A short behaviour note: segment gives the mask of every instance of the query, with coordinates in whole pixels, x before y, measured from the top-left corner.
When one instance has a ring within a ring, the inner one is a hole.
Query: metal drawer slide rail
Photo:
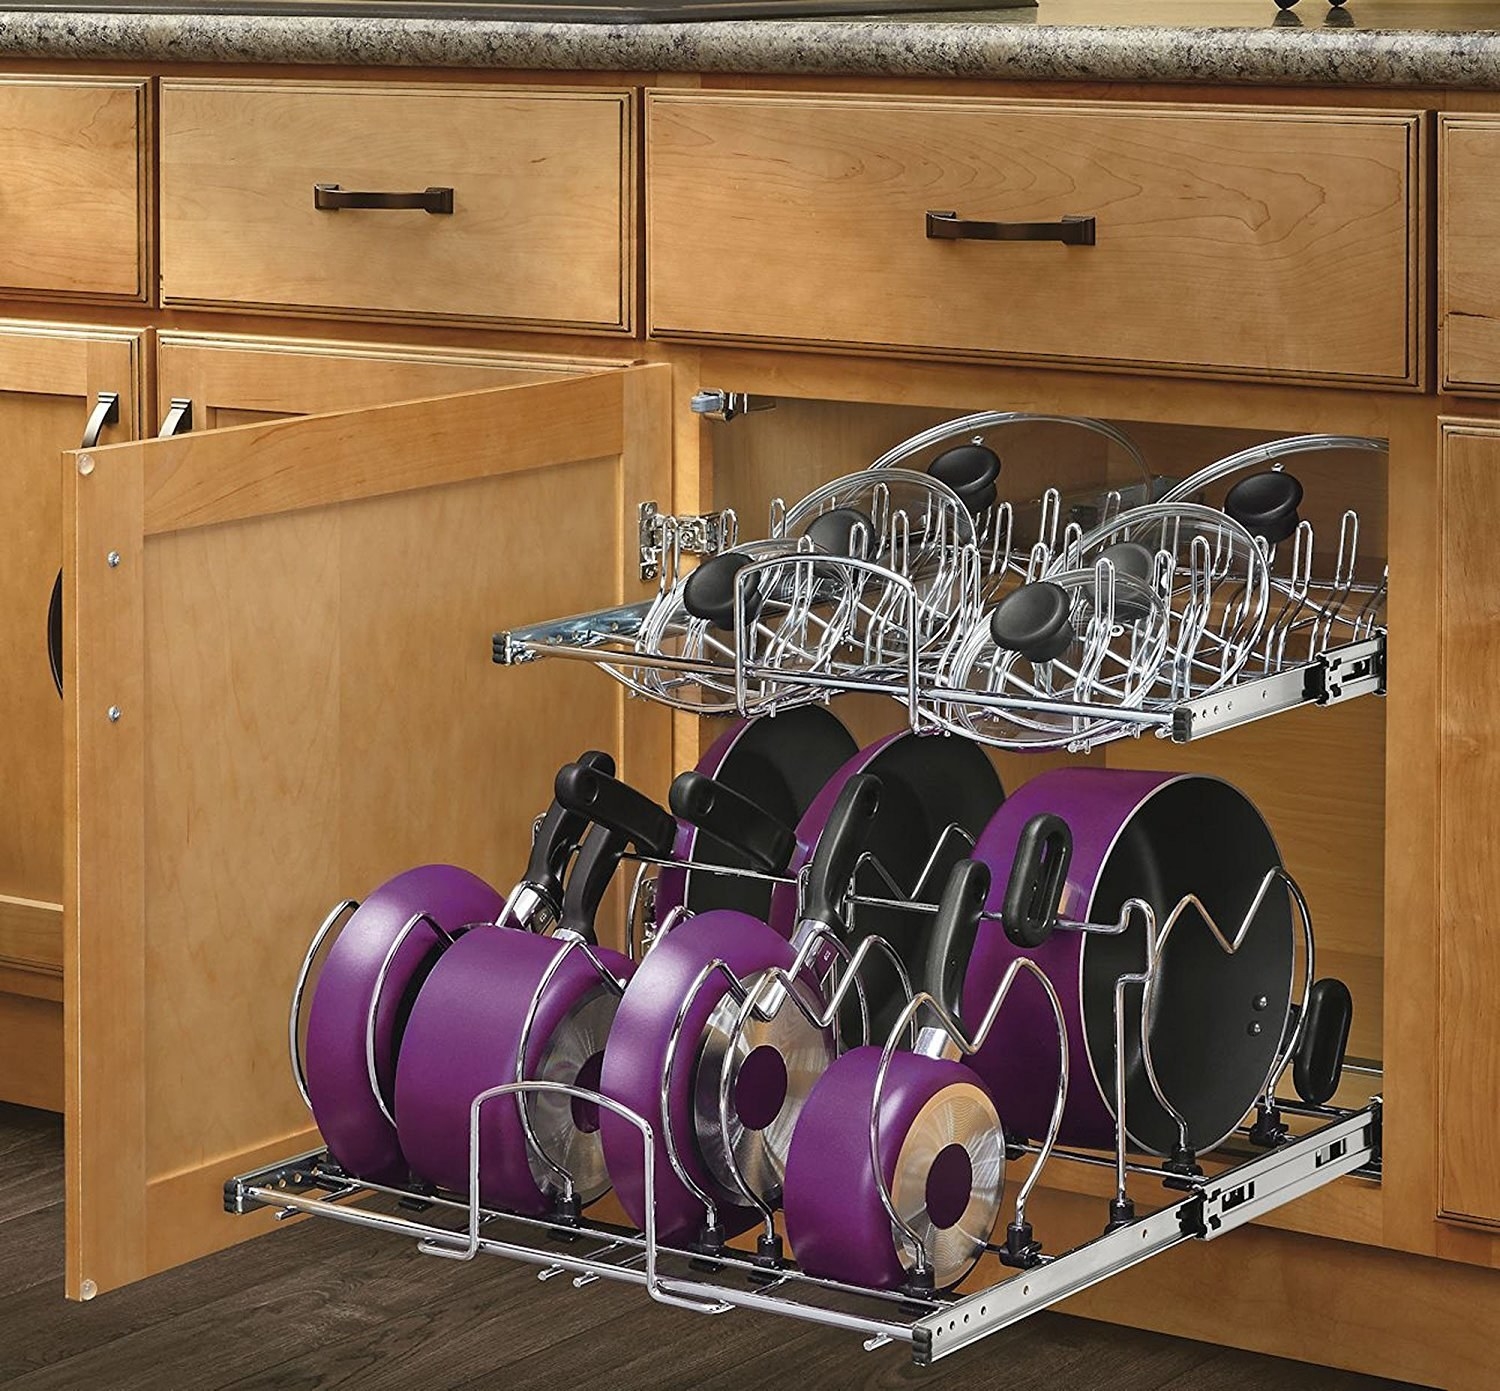
[[[1180,1244],[1214,1240],[1346,1174],[1378,1175],[1382,1102],[1377,1098],[1356,1112],[1322,1111],[1331,1120],[1283,1146],[1211,1177],[1184,1181],[1192,1190],[1176,1201],[978,1292],[952,1298],[873,1291],[807,1277],[790,1265],[772,1274],[747,1253],[728,1247],[712,1259],[657,1243],[651,1221],[645,1232],[603,1223],[564,1224],[488,1211],[455,1199],[360,1182],[345,1175],[324,1151],[311,1152],[237,1176],[225,1185],[225,1210],[240,1215],[266,1206],[285,1216],[310,1215],[417,1241],[425,1252],[464,1259],[483,1253],[536,1265],[543,1281],[569,1274],[577,1291],[601,1279],[640,1286],[656,1301],[712,1315],[745,1308],[836,1328],[864,1337],[867,1351],[889,1343],[910,1343],[914,1362],[925,1366]],[[423,1218],[351,1203],[371,1197],[422,1213]],[[652,1157],[650,1125],[632,1115],[643,1136],[648,1167]],[[561,1084],[523,1083],[497,1089],[486,1096]],[[606,1106],[610,1099],[576,1088],[562,1090]],[[1287,1113],[1310,1110],[1286,1101]]]

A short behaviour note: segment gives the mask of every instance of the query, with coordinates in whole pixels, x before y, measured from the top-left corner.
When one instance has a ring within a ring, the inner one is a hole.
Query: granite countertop
[[[918,76],[1044,80],[1452,87],[1500,91],[1500,4],[1482,0],[1351,0],[1345,11],[1330,11],[1324,0],[1306,0],[1282,17],[1270,0],[1042,0],[1036,9],[832,19],[768,19],[642,24],[555,23],[462,18],[407,18],[256,14],[253,0],[240,13],[150,12],[146,5],[70,9],[56,4],[0,11],[0,55],[77,60],[410,66],[464,68]]]

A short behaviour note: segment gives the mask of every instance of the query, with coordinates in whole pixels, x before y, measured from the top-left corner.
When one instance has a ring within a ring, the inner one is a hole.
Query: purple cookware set
[[[736,722],[672,788],[669,812],[616,779],[608,755],[588,752],[560,772],[520,882],[508,896],[454,865],[421,865],[383,884],[353,910],[324,958],[309,1012],[301,1073],[308,1102],[337,1165],[367,1183],[470,1198],[485,1209],[568,1224],[611,1191],[629,1223],[671,1248],[710,1258],[736,1236],[757,1231],[756,1260],[774,1269],[790,1258],[810,1277],[873,1290],[929,1293],[956,1285],[988,1250],[1022,1268],[1038,1259],[1025,1201],[1054,1148],[1116,1153],[1149,1152],[1185,1175],[1264,1101],[1290,1065],[1303,1100],[1321,1106],[1337,1088],[1351,1009],[1346,988],[1312,978],[1311,926],[1264,818],[1242,793],[1215,777],[1080,765],[1041,772],[1007,792],[979,741],[918,726],[860,747],[824,704],[807,704]],[[1063,588],[1028,583],[995,611],[995,641],[1040,669],[1076,637]],[[752,558],[731,552],[699,567],[685,609],[727,632],[746,626],[737,606],[766,598],[736,578]],[[928,473],[973,513],[993,506],[999,459],[978,443],[940,455]],[[1112,546],[1104,573],[1123,577],[1110,611],[1129,622],[1157,562],[1144,546]],[[817,549],[856,558],[884,526],[846,508],[819,515]],[[636,878],[624,951],[600,944],[595,920],[625,861]],[[1006,1222],[1007,1160],[1033,1154]],[[1283,485],[1262,531],[1297,525]]]

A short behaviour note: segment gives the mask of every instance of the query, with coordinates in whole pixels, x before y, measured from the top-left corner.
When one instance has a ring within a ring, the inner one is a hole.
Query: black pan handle
[[[568,810],[621,833],[644,854],[664,859],[674,848],[677,830],[676,822],[668,812],[642,793],[604,772],[573,762],[559,771],[553,787],[557,801]]]
[[[932,927],[927,956],[925,988],[954,1019],[961,1018],[963,985],[992,880],[989,866],[981,861],[966,859],[955,864],[946,883]]]
[[[926,211],[926,235],[928,239],[995,241],[1048,241],[1077,246],[1092,246],[1096,244],[1096,220],[1094,216],[1066,215],[1054,222],[997,222],[960,219],[955,211],[930,211]]]
[[[548,896],[555,907],[563,894],[563,879],[569,860],[583,838],[590,823],[587,817],[571,810],[555,799],[545,812],[536,832],[524,879]],[[613,759],[607,752],[592,750],[580,755],[577,763],[607,775],[613,775],[616,766]]]
[[[1055,927],[1072,851],[1072,833],[1068,823],[1054,814],[1040,813],[1027,821],[1021,832],[1002,907],[1002,922],[1008,939],[1019,948],[1036,948],[1047,940]]]
[[[825,823],[812,856],[806,883],[803,918],[837,928],[842,922],[842,902],[867,841],[880,802],[881,781],[873,774],[857,774],[849,779],[841,790]]]
[[[1323,978],[1311,985],[1293,1064],[1293,1082],[1299,1097],[1310,1105],[1324,1105],[1335,1095],[1340,1084],[1353,1014],[1353,1001],[1348,987],[1337,978]]]
[[[430,186],[424,190],[408,192],[385,192],[344,190],[338,183],[322,183],[314,185],[314,207],[320,211],[363,210],[418,210],[435,215],[451,215],[454,211],[454,191],[452,187]]]
[[[793,830],[740,793],[695,770],[680,774],[670,787],[668,803],[674,815],[720,842],[741,852],[753,862],[754,867],[767,873],[780,874],[787,869],[798,843]]]
[[[592,945],[597,942],[596,919],[598,911],[629,841],[626,834],[605,825],[594,825],[588,830],[566,883],[558,926],[555,933],[573,935]]]

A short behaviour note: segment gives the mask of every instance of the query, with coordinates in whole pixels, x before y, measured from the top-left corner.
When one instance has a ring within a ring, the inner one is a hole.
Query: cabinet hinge
[[[654,501],[639,503],[639,571],[642,581],[656,580],[661,574],[664,561],[670,556],[673,560],[683,554],[710,556],[733,547],[738,539],[737,518],[732,510],[698,515],[678,515],[661,512]]]
[[[712,419],[728,421],[744,414],[774,409],[777,401],[773,398],[752,396],[748,394],[720,389],[704,389],[695,392],[691,400],[691,410],[696,414]]]

